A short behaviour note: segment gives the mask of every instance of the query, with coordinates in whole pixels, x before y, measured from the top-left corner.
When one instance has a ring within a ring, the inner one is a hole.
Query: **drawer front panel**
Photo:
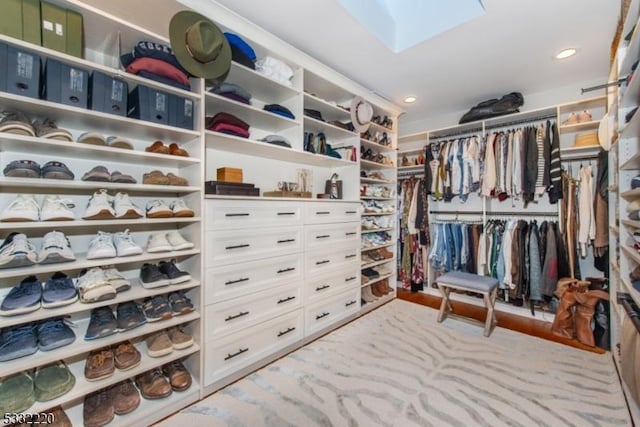
[[[241,230],[207,231],[206,236],[205,256],[209,266],[213,266],[246,262],[250,260],[258,259],[301,252],[303,248],[302,235],[302,227],[287,227],[279,228]]]
[[[346,267],[348,268],[341,268],[336,272],[332,272],[328,274],[311,277],[307,279],[306,297],[311,301],[315,301],[320,298],[340,292],[342,292],[349,288],[360,286],[360,268]]]
[[[304,280],[303,267],[303,254],[293,254],[244,263],[217,267],[206,268],[206,274],[204,290],[205,306],[234,298],[240,297],[288,283],[300,284]]]
[[[210,305],[205,308],[205,342],[260,322],[266,318],[278,316],[301,306],[302,301],[301,294],[302,288],[298,283],[292,285],[280,287],[268,291],[255,293],[251,295],[217,304]]]
[[[330,246],[348,244],[352,242],[360,243],[360,224],[356,222],[346,223],[328,225],[310,225],[305,228],[305,249],[315,249]]]
[[[303,221],[303,208],[301,203],[297,202],[257,201],[233,200],[207,200],[205,203],[206,219],[205,224],[207,230],[216,230],[243,229],[249,227],[259,227],[266,226],[273,227],[302,225]]]
[[[319,274],[336,271],[336,269],[349,268],[356,269],[360,267],[360,250],[358,241],[348,245],[332,248],[310,251],[305,253],[305,277],[311,278]]]
[[[295,343],[303,338],[303,331],[304,325],[302,308],[293,312],[263,323],[256,327],[247,329],[219,340],[214,340],[206,344],[204,355],[205,360],[204,367],[205,385],[208,385],[236,371],[254,363],[283,348]]]
[[[305,307],[305,334],[310,335],[360,310],[360,287],[356,288],[328,298],[320,302],[315,303]]]
[[[359,203],[347,203],[331,202],[321,203],[308,203],[305,207],[305,224],[319,224],[326,223],[349,222],[360,222],[360,213],[361,207]]]

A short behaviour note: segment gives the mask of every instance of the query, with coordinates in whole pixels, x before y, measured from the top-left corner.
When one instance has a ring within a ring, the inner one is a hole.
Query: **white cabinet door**
[[[249,227],[267,227],[298,226],[303,224],[303,210],[301,202],[289,202],[238,200],[206,200],[205,205],[206,218],[205,225],[207,230],[245,229]]]
[[[360,222],[360,212],[361,208],[360,203],[320,202],[318,203],[307,203],[305,206],[305,224],[320,224],[327,223],[350,222]]]
[[[344,291],[348,289],[360,286],[360,267],[347,266],[347,267],[338,268],[337,271],[332,271],[328,273],[307,278],[305,294],[305,301],[310,302],[314,302],[319,299]]]
[[[341,223],[326,225],[309,225],[305,227],[305,249],[307,250],[320,248],[330,246],[346,244],[353,242],[360,243],[360,223],[356,222],[350,223]]]
[[[305,335],[307,336],[319,331],[346,317],[359,311],[360,309],[360,286],[350,290],[309,305],[305,307]]]
[[[341,268],[360,268],[360,253],[359,242],[354,242],[347,245],[336,247],[332,247],[305,252],[305,278],[311,278],[317,275],[335,271]]]

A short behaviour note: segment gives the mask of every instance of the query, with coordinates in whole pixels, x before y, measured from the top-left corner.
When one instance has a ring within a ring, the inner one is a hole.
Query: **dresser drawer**
[[[260,322],[270,317],[274,317],[300,307],[302,286],[296,284],[284,286],[235,299],[211,305],[205,306],[205,342]]]
[[[302,237],[302,227],[281,227],[277,228],[240,230],[230,230],[210,231],[206,232],[205,255],[207,266],[214,266],[235,263],[239,263],[262,258],[301,252],[303,248]]]
[[[206,386],[234,372],[260,360],[302,339],[304,325],[302,308],[295,311],[263,323],[259,325],[228,336],[222,339],[211,341],[205,345],[204,358],[204,379]]]
[[[340,292],[344,292],[347,289],[360,286],[360,268],[356,267],[351,267],[341,268],[336,271],[332,271],[322,275],[316,275],[307,279],[305,295],[307,301],[314,301],[320,298]]]
[[[311,278],[319,274],[336,271],[336,269],[349,268],[356,269],[360,267],[360,251],[359,242],[354,242],[347,245],[327,248],[310,251],[305,253],[305,278]]]
[[[305,335],[310,335],[360,310],[360,286],[353,289],[325,299],[305,307]]]
[[[205,287],[203,285],[205,305],[211,304],[247,295],[288,283],[300,283],[304,280],[303,267],[303,254],[293,254],[244,263],[206,268]]]
[[[356,222],[341,223],[326,225],[310,225],[305,227],[305,249],[313,249],[353,242],[360,243],[360,223]]]
[[[360,222],[360,215],[361,205],[358,203],[320,202],[318,203],[307,203],[305,207],[305,224],[317,224],[343,222]]]
[[[265,226],[274,227],[303,225],[303,213],[302,202],[289,202],[233,200],[206,200],[205,205],[205,226],[207,230],[217,230],[240,229]]]

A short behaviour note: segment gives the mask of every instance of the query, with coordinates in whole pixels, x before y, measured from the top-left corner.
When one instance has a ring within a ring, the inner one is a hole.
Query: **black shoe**
[[[163,286],[167,286],[172,283],[168,276],[160,271],[157,265],[145,263],[142,267],[140,271],[140,278],[143,287],[148,288],[154,288]]]
[[[380,277],[380,274],[372,268],[367,268],[363,270],[362,269],[362,274],[371,279]]]
[[[117,311],[117,323],[119,331],[125,331],[133,329],[146,323],[147,320],[138,304],[133,301],[129,301],[118,304],[116,311]]]
[[[160,261],[158,268],[160,272],[168,277],[171,285],[183,283],[192,279],[189,273],[180,270],[176,265],[176,260],[173,258],[170,262]]]

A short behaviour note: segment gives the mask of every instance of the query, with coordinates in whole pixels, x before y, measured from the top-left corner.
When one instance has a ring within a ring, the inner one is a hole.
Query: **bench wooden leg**
[[[495,288],[489,293],[483,293],[483,297],[485,305],[487,309],[484,332],[484,336],[488,337],[497,323],[494,310],[495,302],[497,295],[497,288]]]
[[[438,322],[442,322],[445,319],[446,315],[449,311],[453,311],[451,303],[449,297],[450,288],[437,283],[438,288],[442,295],[442,300],[438,316]]]

